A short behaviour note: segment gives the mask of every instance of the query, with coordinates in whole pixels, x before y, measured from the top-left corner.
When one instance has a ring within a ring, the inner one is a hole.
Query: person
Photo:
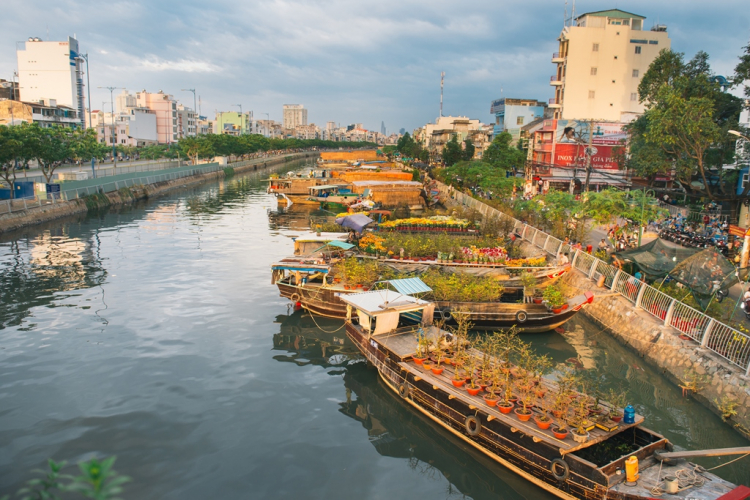
[[[601,250],[605,250],[605,252],[608,248],[608,244],[606,242],[605,238],[604,239],[603,237],[598,245],[598,249]]]
[[[643,281],[643,275],[639,269],[634,275],[635,278],[640,281]]]
[[[558,258],[557,258],[559,267],[560,266],[564,266],[568,264],[569,263],[568,254],[566,253],[558,253]]]
[[[560,141],[558,142],[565,143],[569,143],[576,142],[575,137],[575,131],[573,127],[568,126],[564,128],[563,133],[563,134]]]

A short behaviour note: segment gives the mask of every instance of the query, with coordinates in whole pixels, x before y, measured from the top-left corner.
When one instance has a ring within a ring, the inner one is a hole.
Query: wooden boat
[[[326,184],[328,185],[313,186],[309,188],[309,195],[308,200],[318,203],[321,209],[332,211],[343,212],[347,211],[348,207],[360,199],[361,194],[352,193],[350,185],[346,184]]]
[[[593,301],[593,293],[587,292],[568,300],[564,308],[558,311],[552,311],[542,304],[510,302],[459,302],[437,301],[434,313],[436,319],[444,318],[449,322],[453,322],[453,315],[457,310],[465,313],[477,329],[505,329],[515,326],[522,332],[537,333],[551,330],[558,327],[568,321],[584,307]],[[361,287],[351,289],[339,283],[332,283],[329,277],[330,267],[322,258],[285,259],[272,265],[272,284],[276,284],[281,295],[314,314],[332,318],[346,318],[346,305],[340,296],[359,293],[366,290]],[[429,293],[429,287],[424,292]]]
[[[442,375],[436,375],[413,362],[419,334],[437,340],[448,334],[431,324],[433,304],[413,297],[388,290],[379,290],[340,297],[349,307],[345,333],[377,369],[383,382],[407,404],[453,435],[532,483],[563,499],[620,500],[644,500],[653,498],[652,488],[667,476],[687,476],[699,478],[692,487],[688,487],[669,497],[682,499],[723,500],[747,498],[750,489],[736,486],[687,462],[669,463],[657,460],[659,452],[668,452],[673,448],[666,438],[642,426],[643,416],[636,414],[633,423],[622,423],[614,430],[593,429],[584,443],[578,443],[568,439],[558,439],[551,431],[539,429],[534,423],[522,421],[514,414],[505,414],[486,404],[480,396],[473,396],[451,384],[452,369],[448,367]],[[626,483],[626,459],[637,457],[639,469],[636,482]],[[619,456],[618,445],[629,444],[627,455]],[[556,390],[553,382],[542,380],[547,390]],[[424,319],[421,325],[413,325],[414,316]]]

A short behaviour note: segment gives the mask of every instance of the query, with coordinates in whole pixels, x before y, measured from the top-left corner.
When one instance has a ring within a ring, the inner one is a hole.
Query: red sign
[[[730,224],[729,227],[729,234],[734,236],[743,237],[747,234],[745,229],[741,227],[736,225]]]
[[[582,167],[586,166],[586,148],[590,148],[591,156],[591,164],[594,169],[609,169],[618,170],[619,167],[613,154],[613,150],[618,146],[604,145],[597,144],[590,146],[583,144],[577,144],[557,143],[555,146],[554,158],[553,163],[557,166],[572,166],[576,165]]]

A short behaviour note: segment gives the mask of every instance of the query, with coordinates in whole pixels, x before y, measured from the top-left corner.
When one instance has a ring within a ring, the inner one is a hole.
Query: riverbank
[[[632,349],[679,387],[687,387],[684,394],[691,395],[714,413],[724,417],[726,422],[743,435],[750,437],[750,377],[745,371],[708,349],[710,336],[718,334],[723,343],[747,343],[747,337],[731,330],[717,322],[702,325],[700,330],[687,335],[657,319],[642,308],[637,307],[613,287],[614,277],[609,266],[598,263],[597,268],[605,279],[606,286],[599,288],[591,277],[592,273],[585,274],[574,265],[574,272],[568,274],[566,282],[580,290],[590,290],[597,295],[593,304],[583,310],[583,314],[600,326],[622,344]],[[563,248],[560,241],[519,222],[516,228],[530,246],[542,249],[554,256]],[[446,186],[440,184],[444,203],[471,207],[477,210],[485,217],[508,216],[482,202],[457,191],[450,194]],[[701,314],[680,306],[683,313],[698,319]],[[590,255],[582,253],[588,259],[592,259]],[[575,264],[575,256],[571,253],[571,258]]]
[[[192,186],[237,173],[260,170],[291,161],[316,157],[320,154],[316,152],[307,152],[269,158],[241,161],[232,163],[225,169],[212,172],[208,172],[166,181],[161,181],[150,184],[125,187],[106,193],[97,193],[66,201],[29,208],[25,210],[0,215],[0,234],[32,225],[111,206],[121,206],[145,199],[158,197],[176,189]]]

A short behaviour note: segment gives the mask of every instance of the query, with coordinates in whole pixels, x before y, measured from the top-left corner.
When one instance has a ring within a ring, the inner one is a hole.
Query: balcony
[[[540,152],[551,152],[553,144],[552,141],[541,141],[537,143],[536,142],[534,149],[535,151]]]
[[[559,52],[555,52],[552,56],[552,63],[560,63],[564,61],[564,59]]]
[[[564,79],[564,77],[552,76],[550,78],[550,85],[556,86],[560,86],[563,85]]]
[[[550,98],[548,102],[548,107],[552,109],[557,109],[561,108],[561,103],[558,103],[556,98]]]

